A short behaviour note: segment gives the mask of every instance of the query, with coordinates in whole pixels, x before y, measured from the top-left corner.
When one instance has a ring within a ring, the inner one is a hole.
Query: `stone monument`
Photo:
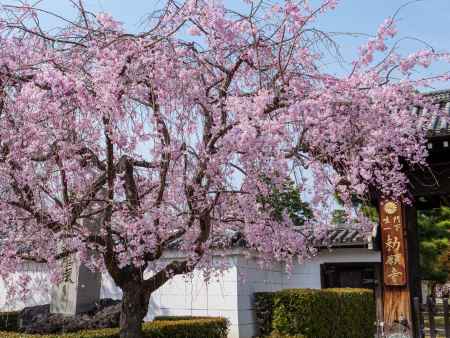
[[[99,272],[92,272],[85,266],[81,264],[76,254],[72,254],[62,258],[63,270],[63,281],[58,285],[53,287],[51,297],[50,312],[68,315],[73,315],[90,311],[95,307],[95,303],[100,299],[101,275]]]
[[[101,273],[97,272],[93,272],[81,263],[77,253],[72,254],[68,254],[61,259],[63,271],[63,281],[58,285],[53,287],[51,295],[50,312],[54,314],[75,315],[81,313],[87,312],[93,309],[100,298],[101,278]],[[97,231],[100,223],[102,219],[96,218],[85,219],[83,223],[87,228],[93,232]],[[60,251],[64,252],[64,248]]]

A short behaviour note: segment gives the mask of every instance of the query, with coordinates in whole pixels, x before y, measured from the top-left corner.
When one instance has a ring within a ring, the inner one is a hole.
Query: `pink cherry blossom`
[[[188,273],[195,268],[212,271],[210,256],[227,245],[229,231],[243,235],[248,249],[258,252],[262,264],[280,261],[290,268],[295,260],[305,261],[315,250],[286,214],[278,220],[259,201],[293,179],[302,196],[310,201],[314,216],[306,225],[323,237],[330,222],[333,195],[336,191],[349,209],[353,195],[365,201],[371,190],[395,198],[406,198],[408,181],[403,171],[404,166],[424,165],[427,154],[424,129],[419,128],[413,105],[437,109],[415,88],[432,84],[430,79],[410,78],[410,71],[440,60],[448,61],[448,54],[420,51],[408,56],[390,53],[389,44],[396,34],[394,19],[385,20],[374,37],[363,46],[351,73],[341,78],[323,71],[322,54],[308,43],[320,37],[317,46],[329,44],[329,37],[310,28],[320,14],[333,9],[338,1],[325,1],[316,9],[290,0],[272,7],[260,6],[259,12],[239,15],[216,2],[192,0],[179,4],[170,1],[147,31],[137,34],[128,34],[120,23],[108,14],[94,15],[79,7],[79,20],[64,23],[65,28],[44,33],[30,17],[44,15],[36,7],[3,7],[0,17],[0,131],[0,276],[8,278],[25,259],[45,262],[53,272],[52,283],[61,281],[61,257],[74,253],[92,269],[107,270],[124,293],[124,311],[132,307],[136,315],[122,332],[124,338],[136,333],[147,308],[132,297],[144,300],[174,275]],[[183,251],[186,259],[167,263],[163,256],[172,249]],[[393,81],[390,74],[399,68],[400,81]],[[357,214],[360,225],[368,227],[368,221]],[[434,79],[448,81],[448,73]],[[26,280],[21,280],[18,290],[26,287]],[[144,270],[152,273],[144,278]]]

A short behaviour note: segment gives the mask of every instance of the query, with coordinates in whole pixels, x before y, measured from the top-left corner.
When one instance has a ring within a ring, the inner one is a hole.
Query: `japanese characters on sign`
[[[71,280],[73,267],[73,262],[70,256],[68,255],[63,258],[63,281],[66,283],[73,283],[72,278]]]
[[[402,286],[406,285],[406,272],[405,249],[403,231],[403,224],[402,209],[399,202],[391,201],[382,201],[380,207],[380,212],[381,232],[383,245],[382,249],[383,253],[384,284],[390,286]]]

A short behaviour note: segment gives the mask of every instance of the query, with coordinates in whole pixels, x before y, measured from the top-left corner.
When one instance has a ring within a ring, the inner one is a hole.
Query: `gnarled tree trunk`
[[[143,320],[148,310],[150,295],[152,294],[139,283],[134,282],[128,284],[122,288],[123,294],[120,321],[120,338],[143,338],[142,326]]]
[[[120,338],[143,338],[142,324],[144,318],[147,313],[151,294],[167,282],[172,276],[185,273],[192,271],[193,266],[188,266],[186,261],[179,262],[174,260],[161,270],[148,279],[144,280],[142,270],[135,267],[129,266],[120,269],[116,263],[113,254],[104,256],[106,266],[115,283],[120,287],[123,293],[120,320]]]

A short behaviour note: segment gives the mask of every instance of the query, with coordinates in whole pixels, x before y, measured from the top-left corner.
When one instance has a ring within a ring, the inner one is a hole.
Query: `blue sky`
[[[425,41],[438,50],[450,50],[450,0],[422,0],[414,2],[403,8],[397,17],[398,23],[399,38],[406,37],[413,37]],[[340,0],[340,4],[335,11],[328,13],[319,20],[318,25],[322,30],[332,32],[347,32],[369,34],[374,34],[380,23],[390,16],[400,7],[408,2],[408,0]],[[110,13],[125,24],[126,28],[131,31],[138,31],[145,28],[142,23],[146,16],[156,8],[160,7],[163,0],[85,0],[86,7],[95,12],[101,11]],[[341,52],[346,61],[351,61],[358,51],[358,46],[365,42],[367,37],[337,37],[338,42],[341,47]],[[66,16],[70,16],[73,11],[68,0],[42,0],[40,6]],[[421,43],[411,40],[401,42],[401,50],[407,53],[423,47]],[[344,75],[349,67],[343,67],[334,61],[327,65],[327,70],[336,74]],[[227,7],[244,8],[241,0],[223,0]],[[435,72],[450,71],[450,66],[446,64],[431,68]],[[14,0],[0,0],[1,4],[18,2]],[[269,3],[282,0],[265,0]],[[320,0],[310,0],[311,3],[316,3]],[[38,0],[28,0],[33,2]]]

